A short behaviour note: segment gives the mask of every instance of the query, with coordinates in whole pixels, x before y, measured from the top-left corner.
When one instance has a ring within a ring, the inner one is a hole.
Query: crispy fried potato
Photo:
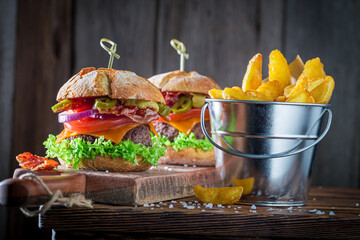
[[[300,79],[306,76],[309,80],[312,80],[314,78],[321,77],[325,77],[324,65],[321,62],[319,57],[309,60],[305,63],[304,70],[300,76],[299,79]]]
[[[283,92],[285,97],[288,98],[289,97],[291,92],[295,86],[295,84],[291,84],[293,85],[289,85],[285,87]]]
[[[225,88],[223,92],[223,98],[226,99],[244,100],[249,100],[245,94],[242,90],[242,89],[238,87],[234,87],[232,88]]]
[[[254,90],[249,90],[245,92],[246,97],[249,98],[246,100],[261,101],[274,101],[274,98],[269,97],[258,91]]]
[[[271,81],[262,83],[260,87],[256,90],[259,92],[269,97],[274,99],[281,95],[282,93],[280,89],[279,82],[276,80]]]
[[[315,103],[315,100],[313,96],[310,96],[308,99],[308,103]]]
[[[226,205],[233,204],[237,202],[238,202],[242,195],[243,191],[243,187],[235,187],[213,188],[204,188],[198,185],[197,184],[194,188],[195,196],[201,201],[205,203],[209,203]]]
[[[246,72],[243,79],[242,84],[242,89],[244,92],[248,90],[255,90],[261,85],[262,81],[262,55],[258,53],[249,61]]]
[[[302,78],[300,78],[297,80],[295,85],[294,88],[293,87],[290,93],[290,96],[294,95],[300,90],[307,90],[308,88],[308,79],[306,76]]]
[[[278,50],[274,50],[270,53],[269,60],[269,81],[276,80],[279,82],[281,92],[284,92],[283,91],[286,86],[291,84],[291,79],[290,70],[286,60],[282,53]]]
[[[209,94],[211,98],[216,99],[223,99],[223,90],[219,89],[211,89],[210,91],[209,89]]]
[[[325,81],[325,77],[316,77],[318,78],[314,78],[309,81],[308,82],[308,91],[310,92],[315,88]]]
[[[315,99],[315,103],[322,104],[326,104],[330,101],[335,84],[333,78],[330,76],[326,76],[325,81],[311,91],[311,94],[314,98]]]
[[[243,187],[243,194],[244,196],[249,195],[252,191],[254,184],[255,178],[253,177],[248,178],[244,179],[238,179],[234,177],[232,177],[232,181],[235,186],[239,187],[239,186]]]
[[[288,102],[292,102],[303,103],[307,103],[311,94],[307,91],[303,89],[301,90],[300,90],[293,95],[292,95],[285,101]]]
[[[286,101],[286,97],[284,96],[279,96],[274,100],[277,102],[285,102]]]

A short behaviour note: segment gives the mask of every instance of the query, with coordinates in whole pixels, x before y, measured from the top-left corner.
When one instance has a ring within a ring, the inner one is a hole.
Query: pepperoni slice
[[[51,170],[57,167],[58,166],[58,162],[51,159],[45,158],[47,157],[42,157],[35,155],[32,154],[28,152],[26,152],[16,156],[17,161],[18,161],[20,166],[25,169],[35,170]]]

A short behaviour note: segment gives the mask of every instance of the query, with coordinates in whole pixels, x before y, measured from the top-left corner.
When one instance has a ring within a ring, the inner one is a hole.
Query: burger
[[[160,89],[165,100],[166,105],[172,110],[167,117],[162,117],[153,121],[156,132],[160,135],[159,140],[161,145],[166,147],[167,150],[165,156],[159,158],[159,164],[188,164],[200,166],[215,166],[213,145],[206,139],[201,129],[200,122],[201,109],[205,102],[205,98],[208,97],[208,90],[215,88],[220,88],[212,78],[200,74],[194,71],[190,72],[178,71],[173,71],[153,76],[148,80]],[[209,114],[207,111],[205,117],[205,124],[207,132],[211,131]]]
[[[152,143],[151,134],[158,135],[151,122],[158,119],[165,112],[169,112],[161,92],[148,80],[137,75],[133,72],[102,68],[97,69],[90,67],[82,70],[65,83],[60,89],[57,95],[57,104],[52,107],[53,112],[59,113],[58,120],[65,128],[58,136],[50,135],[44,143],[47,150],[47,157],[57,158],[61,164],[77,169],[86,169],[108,171],[141,171],[149,169],[152,165],[157,165],[158,159],[165,154],[165,147],[160,146],[158,142]]]

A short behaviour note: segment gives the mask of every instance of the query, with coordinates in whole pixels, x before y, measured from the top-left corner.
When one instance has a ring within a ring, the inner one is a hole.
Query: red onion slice
[[[63,112],[58,115],[58,119],[59,123],[63,123],[77,120],[88,117],[90,117],[99,113],[100,112],[96,109],[93,109],[89,110],[77,113],[68,112],[70,111]]]

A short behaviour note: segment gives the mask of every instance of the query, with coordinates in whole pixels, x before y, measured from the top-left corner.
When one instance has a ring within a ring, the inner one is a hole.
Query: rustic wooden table
[[[95,204],[93,209],[54,207],[39,218],[39,227],[53,229],[54,239],[63,239],[87,237],[93,239],[121,238],[130,239],[153,237],[157,239],[164,239],[168,238],[175,239],[227,239],[243,237],[248,238],[335,238],[339,239],[350,238],[360,238],[360,189],[351,189],[328,187],[313,187],[310,193],[308,204],[302,207],[264,207],[251,205],[239,204],[228,206],[212,206],[197,202],[195,198],[186,198],[149,205],[132,207],[126,206],[116,206],[101,204]]]

